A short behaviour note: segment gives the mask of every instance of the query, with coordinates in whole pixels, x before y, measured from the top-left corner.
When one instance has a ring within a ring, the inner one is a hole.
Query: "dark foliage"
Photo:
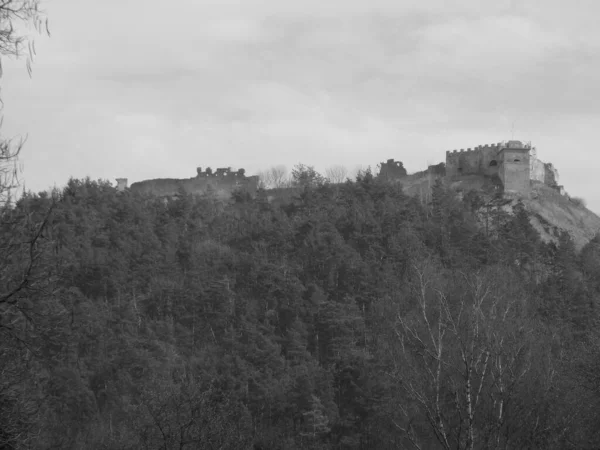
[[[472,193],[461,202],[441,184],[435,184],[430,205],[405,196],[399,186],[380,182],[368,172],[345,184],[303,183],[293,200],[269,203],[236,193],[230,203],[186,195],[167,201],[116,190],[105,182],[72,179],[61,192],[26,196],[1,214],[0,242],[0,448],[7,449],[370,449],[597,448],[600,404],[598,310],[600,291],[600,244],[595,239],[578,255],[566,234],[558,244],[544,244],[531,227],[524,207],[510,217],[488,212],[489,227],[476,217],[486,202]]]

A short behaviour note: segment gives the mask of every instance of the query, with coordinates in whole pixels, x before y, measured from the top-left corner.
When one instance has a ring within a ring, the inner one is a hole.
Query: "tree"
[[[328,179],[331,183],[337,184],[342,183],[347,179],[348,175],[348,171],[345,166],[339,165],[334,165],[326,170],[326,175]]]
[[[315,170],[313,166],[307,166],[300,163],[293,167],[292,174],[292,185],[299,187],[317,187],[323,185],[327,180],[320,173]]]
[[[16,146],[12,145],[11,140],[5,140],[0,143],[0,208],[3,208],[11,204],[11,194],[13,189],[17,188],[18,184],[18,157],[23,143],[20,143]]]
[[[281,188],[288,187],[290,183],[290,178],[287,172],[286,167],[282,165],[278,165],[260,173],[259,176],[262,187],[267,189],[272,188],[276,189]]]
[[[139,405],[132,405],[128,417],[132,422],[129,426],[138,432],[139,448],[153,448],[176,449],[209,448],[233,449],[248,448],[251,437],[251,422],[247,410],[234,399],[210,385],[206,386],[196,380],[186,379],[176,379],[172,376],[154,377],[142,390]]]
[[[35,380],[42,374],[35,371],[39,363],[39,358],[47,333],[55,326],[51,323],[56,319],[61,320],[55,314],[59,309],[51,294],[53,284],[56,279],[56,272],[48,259],[52,252],[53,242],[46,235],[51,218],[55,200],[24,197],[14,206],[0,211],[0,403],[0,447],[27,443],[36,433],[39,423],[38,385]]]
[[[540,439],[539,429],[528,430],[526,407],[529,401],[528,390],[545,383],[551,378],[538,358],[545,354],[537,346],[533,323],[525,320],[523,303],[514,289],[516,278],[506,269],[493,268],[471,274],[457,273],[455,284],[444,282],[439,275],[440,267],[431,260],[413,265],[415,307],[411,312],[398,314],[398,334],[406,367],[398,371],[401,383],[411,403],[421,414],[443,449],[506,448],[520,447],[515,443],[526,435],[527,439]],[[418,436],[410,421],[407,412],[407,424],[401,428],[418,449]],[[545,422],[548,417],[539,417],[540,409],[535,408],[536,422]],[[502,285],[512,280],[513,289]]]
[[[0,139],[0,380],[0,448],[14,448],[30,441],[38,425],[39,406],[36,401],[36,390],[28,385],[35,376],[35,364],[32,360],[32,349],[36,348],[32,341],[43,327],[35,329],[31,325],[32,312],[43,316],[45,311],[41,308],[34,310],[31,300],[24,294],[39,289],[42,296],[45,285],[40,270],[47,245],[43,242],[43,232],[48,222],[50,210],[43,214],[33,205],[31,210],[14,211],[12,203],[12,191],[19,186],[18,156],[25,140]],[[39,8],[39,0],[3,0],[0,4],[0,75],[2,57],[19,57],[27,51],[26,66],[30,76],[35,47],[34,42],[27,36],[23,34],[23,30],[32,27],[39,32],[45,24],[45,30],[49,34],[47,21]]]
[[[49,35],[48,21],[44,14],[39,7],[40,0],[3,0],[0,4],[0,77],[2,72],[2,57],[19,57],[27,51],[26,66],[29,74],[31,75],[31,66],[35,52],[35,43],[30,37],[20,32],[25,28],[32,27],[39,32],[44,28]],[[0,143],[0,209],[10,202],[11,192],[19,185],[18,176],[18,156],[25,140],[2,139]]]

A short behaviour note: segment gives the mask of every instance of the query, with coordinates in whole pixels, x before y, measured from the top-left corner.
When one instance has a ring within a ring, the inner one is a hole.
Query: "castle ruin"
[[[255,195],[258,188],[259,176],[246,176],[243,168],[233,172],[230,167],[222,168],[218,168],[213,172],[210,167],[203,171],[201,167],[198,167],[196,176],[188,179],[158,179],[146,180],[134,183],[130,187],[131,191],[151,194],[164,197],[173,197],[178,195],[181,190],[187,193],[196,194],[204,194],[210,192],[221,198],[229,198],[233,192],[237,190],[246,192],[253,196]],[[118,186],[122,186],[122,182]]]
[[[563,192],[562,186],[558,186],[558,173],[551,163],[545,163],[537,158],[537,150],[530,144],[515,140],[511,140],[489,145],[481,145],[477,147],[446,152],[446,162],[435,166],[430,166],[427,170],[411,174],[407,173],[402,163],[393,159],[380,163],[379,177],[383,179],[401,181],[412,183],[428,178],[430,182],[436,178],[456,179],[462,176],[475,175],[499,179],[504,192],[527,194],[531,189],[532,182],[542,183]]]
[[[380,164],[380,168],[379,177],[383,178],[387,180],[391,180],[405,177],[408,175],[406,170],[404,167],[402,162],[392,159],[388,159],[387,162]]]
[[[516,140],[512,140],[489,145],[481,145],[477,147],[446,152],[446,177],[452,177],[470,175],[499,176],[505,192],[528,193],[531,188],[531,181],[539,182],[558,189],[558,173],[550,163],[544,163],[537,158],[537,153],[530,143],[525,144]]]

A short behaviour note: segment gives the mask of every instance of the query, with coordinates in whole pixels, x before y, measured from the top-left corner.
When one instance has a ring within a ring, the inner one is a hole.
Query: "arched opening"
[[[498,166],[498,162],[496,160],[492,160],[489,165],[491,167],[493,167]]]
[[[459,167],[458,170],[459,173],[462,173],[463,171],[463,169]]]

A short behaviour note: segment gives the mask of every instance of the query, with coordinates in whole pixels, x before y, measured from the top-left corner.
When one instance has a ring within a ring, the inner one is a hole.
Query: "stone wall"
[[[531,144],[513,140],[492,144],[480,145],[476,147],[446,152],[446,163],[435,166],[430,166],[428,170],[408,175],[401,162],[391,159],[381,165],[379,176],[388,179],[401,181],[407,183],[413,183],[422,179],[428,179],[432,173],[439,175],[441,169],[445,176],[451,178],[470,175],[476,175],[500,178],[505,191],[512,192],[528,193],[531,188],[531,181],[538,181],[551,187],[558,188],[558,173],[552,164],[543,162],[537,159],[537,154]]]
[[[446,174],[446,169],[444,163],[440,163],[440,164],[428,166],[428,169],[423,171],[417,172],[403,177],[401,181],[409,182],[413,182],[417,180],[421,180],[425,179],[434,180],[438,178],[443,178]]]
[[[538,159],[536,155],[532,154],[530,158],[530,176],[532,181],[536,181],[547,185],[552,187],[556,187],[559,181],[559,177],[558,172],[551,163],[545,163]]]
[[[545,184],[546,176],[546,164],[536,158],[532,156],[530,160],[530,176],[532,181],[537,181]]]
[[[403,165],[403,163],[399,161],[395,161],[394,159],[388,159],[387,162],[380,163],[380,170],[378,176],[384,179],[389,180],[396,180],[401,179],[407,176],[407,172]]]
[[[529,192],[531,180],[537,181],[553,187],[558,186],[558,173],[552,164],[543,162],[537,159],[536,153],[530,144],[524,144],[519,141],[507,141],[488,145],[481,145],[477,147],[446,152],[446,176],[453,177],[464,175],[477,175],[492,176],[499,175],[507,191]],[[515,159],[521,159],[517,163]],[[520,154],[518,158],[515,153]]]
[[[547,163],[544,165],[545,171],[545,178],[544,183],[549,186],[554,187],[558,185],[559,181],[559,175],[557,169],[556,170],[552,164],[553,163]]]
[[[474,174],[479,174],[481,171],[481,152],[470,148],[466,150],[462,149],[459,151],[455,150],[452,152],[446,152],[446,172],[448,176],[456,176]]]
[[[130,189],[133,191],[156,195],[157,196],[176,196],[180,190],[192,194],[197,194],[212,193],[218,197],[225,199],[230,197],[235,190],[242,190],[254,196],[258,188],[258,184],[259,180],[258,176],[254,176],[246,177],[243,169],[234,172],[229,168],[218,168],[214,174],[209,167],[205,172],[198,168],[196,177],[187,179],[156,179],[143,181],[132,184]]]
[[[130,186],[130,190],[136,192],[147,194],[152,194],[158,196],[166,196],[175,195],[182,186],[182,182],[188,180],[172,179],[166,179],[163,178],[159,179],[152,179],[134,183]]]
[[[380,170],[377,176],[387,181],[411,183],[423,179],[430,179],[432,180],[443,177],[446,175],[445,163],[440,163],[436,165],[430,165],[426,170],[410,174],[408,174],[402,162],[389,159],[384,163],[380,163]]]
[[[499,171],[499,175],[502,181],[505,192],[512,192],[527,193],[531,190],[530,148],[503,148],[500,154]]]
[[[502,147],[502,143],[487,145],[481,145],[477,147],[446,152],[446,173],[449,177],[464,175],[484,175],[493,176],[498,173],[498,155]]]

